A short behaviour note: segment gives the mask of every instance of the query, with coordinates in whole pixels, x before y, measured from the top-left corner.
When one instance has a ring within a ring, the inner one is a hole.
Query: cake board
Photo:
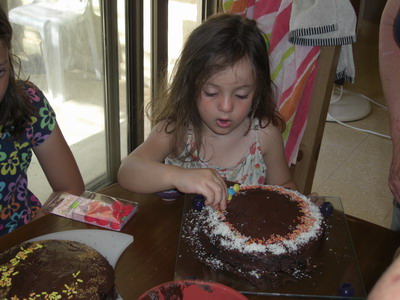
[[[175,280],[194,279],[205,280],[217,282],[227,285],[244,294],[253,295],[311,297],[316,298],[343,299],[343,295],[340,290],[343,284],[350,284],[354,291],[354,295],[345,299],[366,299],[366,294],[347,223],[340,198],[336,197],[319,197],[333,205],[333,210],[332,215],[327,217],[327,223],[326,236],[323,242],[323,246],[320,257],[318,259],[318,267],[309,274],[304,274],[297,279],[289,280],[278,286],[271,286],[270,282],[265,282],[262,286],[256,287],[248,281],[231,273],[219,270],[214,270],[195,259],[191,251],[182,238],[182,232],[180,236],[176,261],[175,272]],[[192,207],[193,195],[186,195],[185,199],[181,229],[185,224],[185,215]]]

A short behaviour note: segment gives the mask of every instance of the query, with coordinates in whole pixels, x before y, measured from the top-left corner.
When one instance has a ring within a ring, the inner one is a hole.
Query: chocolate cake
[[[102,255],[92,248],[84,244],[73,241],[51,240],[42,240],[44,241],[25,242],[10,249],[0,255],[0,300],[34,299],[116,299],[117,295],[114,286],[114,270],[107,260]]]
[[[321,251],[324,232],[324,222],[319,208],[306,197],[297,192],[277,186],[261,185],[263,186],[241,186],[239,191],[235,193],[229,202],[225,211],[217,211],[206,205],[201,211],[192,209],[185,216],[183,231],[183,239],[189,247],[195,258],[216,270],[228,271],[245,278],[256,286],[272,285],[278,286],[287,280],[295,280],[309,274],[311,270],[315,268],[315,259]]]

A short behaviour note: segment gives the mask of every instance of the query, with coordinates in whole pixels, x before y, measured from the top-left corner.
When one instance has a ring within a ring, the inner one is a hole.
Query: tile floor
[[[392,198],[387,183],[388,173],[391,160],[391,141],[381,137],[347,128],[337,123],[327,122],[325,128],[322,144],[313,186],[313,191],[323,195],[340,196],[346,213],[385,227],[390,227],[392,207]],[[346,83],[343,89],[364,95],[377,102],[386,105],[381,85],[378,66],[378,32],[379,28],[377,23],[364,21],[356,43],[353,46],[354,58],[356,70],[355,84]],[[388,111],[372,103],[372,112],[365,118],[348,124],[387,135],[389,134]]]

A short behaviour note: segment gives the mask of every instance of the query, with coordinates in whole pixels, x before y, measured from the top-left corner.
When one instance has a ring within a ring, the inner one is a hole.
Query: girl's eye
[[[204,92],[204,94],[208,97],[213,97],[214,96],[218,94],[216,93],[208,92]]]
[[[242,99],[247,99],[248,97],[248,95],[236,95],[237,98]]]
[[[0,70],[0,76],[3,76],[5,74],[5,70]]]

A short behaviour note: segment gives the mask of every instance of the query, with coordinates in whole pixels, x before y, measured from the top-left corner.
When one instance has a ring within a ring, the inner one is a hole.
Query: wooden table
[[[155,195],[141,195],[132,193],[123,189],[118,185],[113,185],[100,191],[101,193],[138,202],[140,206],[138,211],[121,231],[134,236],[134,241],[121,256],[116,267],[116,286],[123,299],[135,299],[143,293],[156,285],[173,280],[183,204],[184,196],[169,202],[161,199]],[[347,219],[361,271],[367,292],[369,292],[382,273],[391,263],[394,252],[400,245],[400,235],[387,229],[348,215]],[[37,236],[60,231],[76,229],[100,229],[98,227],[52,215],[46,215],[0,238],[0,252],[14,245]],[[286,297],[248,296],[249,299],[296,299]]]

